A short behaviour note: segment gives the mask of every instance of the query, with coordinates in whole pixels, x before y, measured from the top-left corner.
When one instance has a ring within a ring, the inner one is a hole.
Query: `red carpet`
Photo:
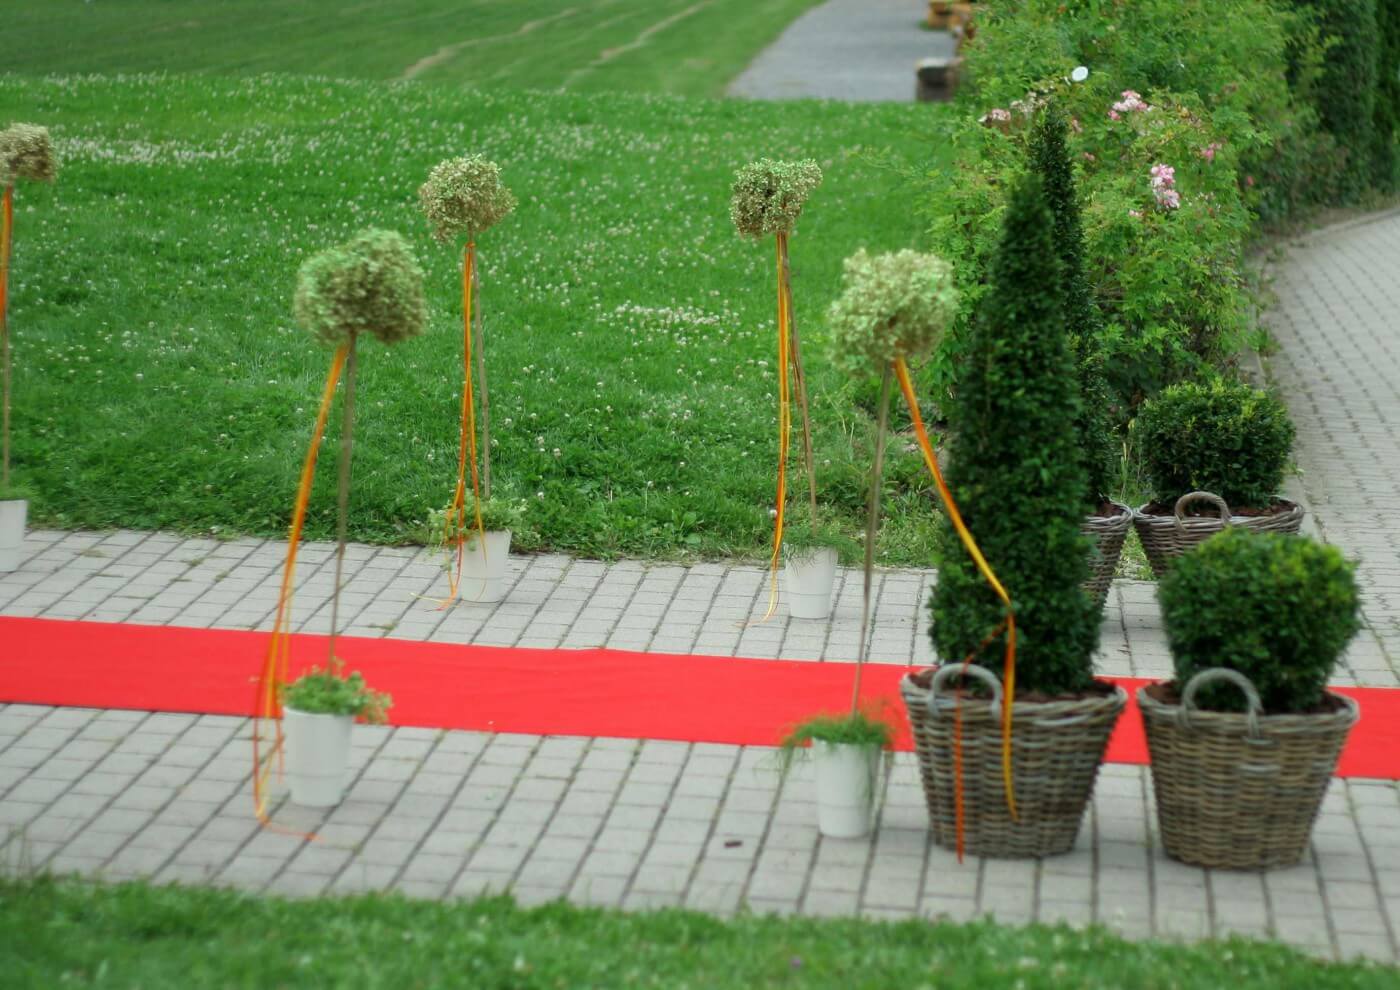
[[[852,667],[842,664],[588,650],[540,650],[451,645],[389,639],[341,638],[338,652],[350,668],[362,671],[371,685],[394,695],[392,722],[397,725],[539,734],[619,737],[772,745],[792,723],[815,712],[844,710],[850,696]],[[0,702],[249,716],[253,712],[255,680],[269,636],[265,633],[0,617]],[[1400,689],[1343,689],[1361,703],[1363,715],[1343,755],[1338,775],[1400,780]],[[898,725],[906,726],[897,686],[906,666],[875,663],[866,668],[863,699],[888,705]],[[1139,716],[1131,710],[1121,719],[1107,756],[1112,762],[1145,763],[1147,755]],[[325,637],[294,636],[293,672],[324,658]],[[1141,680],[1118,679],[1132,696]],[[906,727],[902,729],[899,748],[911,746]]]

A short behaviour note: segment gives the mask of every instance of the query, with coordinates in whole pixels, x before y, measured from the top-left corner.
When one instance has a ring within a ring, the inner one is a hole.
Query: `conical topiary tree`
[[[0,132],[0,188],[4,188],[0,204],[0,499],[6,498],[10,483],[10,459],[11,368],[8,329],[8,289],[13,230],[13,198],[16,179],[51,182],[56,178],[57,162],[48,130],[36,125],[17,123]]]
[[[438,241],[449,244],[465,234],[466,241],[463,251],[463,382],[459,436],[459,465],[453,499],[446,513],[445,544],[456,554],[456,572],[449,568],[449,601],[456,599],[468,527],[466,515],[466,478],[469,465],[473,492],[473,519],[478,535],[484,537],[483,501],[490,503],[492,492],[489,389],[487,382],[476,236],[495,225],[516,207],[516,198],[501,181],[499,165],[478,154],[445,160],[434,167],[419,191],[420,203]],[[478,475],[477,396],[479,386],[481,435],[480,452],[481,469]],[[477,370],[473,382],[473,351]]]
[[[772,589],[766,618],[772,615],[777,605],[777,572],[781,553],[786,497],[786,471],[791,429],[790,371],[802,422],[803,456],[808,485],[811,526],[816,529],[819,522],[811,425],[799,335],[794,317],[788,239],[807,199],[822,181],[822,171],[815,161],[780,161],[764,158],[746,165],[735,173],[731,203],[731,219],[740,236],[759,238],[772,234],[776,241],[778,289],[777,323],[778,339],[779,433],[775,534],[771,561]]]
[[[339,623],[338,610],[347,537],[358,341],[364,332],[391,346],[421,333],[427,324],[427,308],[423,290],[423,274],[403,236],[393,232],[371,229],[308,259],[299,270],[293,306],[297,321],[318,340],[335,348],[301,475],[289,530],[288,549],[273,627],[258,686],[256,714],[258,720],[279,716],[278,688],[288,682],[290,613],[295,563],[321,441],[338,384],[343,379],[342,415],[337,498],[337,557],[332,595],[327,670],[338,673],[339,665],[334,653]],[[282,741],[280,720],[276,739],[265,760],[261,754],[261,726],[254,721],[254,802],[258,820],[266,822],[266,781]]]
[[[1108,500],[1113,487],[1113,474],[1118,455],[1111,422],[1109,391],[1101,371],[1098,342],[1103,323],[1085,272],[1083,230],[1070,156],[1067,145],[1067,125],[1063,112],[1052,102],[1040,113],[1032,132],[1029,148],[1030,167],[1043,181],[1045,197],[1053,218],[1054,242],[1061,265],[1065,319],[1077,368],[1081,403],[1073,425],[1087,479],[1085,498],[1091,510]]]
[[[1079,588],[1088,571],[1087,546],[1079,532],[1086,480],[1073,428],[1080,406],[1075,365],[1064,316],[1061,263],[1054,245],[1053,222],[1042,182],[1032,174],[1010,195],[1001,243],[990,270],[990,289],[974,321],[963,371],[948,415],[953,432],[949,484],[966,524],[1012,598],[1017,630],[1017,657],[1014,670],[1003,671],[1009,701],[1017,690],[1053,696],[1089,689],[1093,679],[1091,658],[1100,629],[1090,598]],[[1004,619],[1005,606],[955,539],[951,523],[946,521],[938,562],[939,578],[931,602],[931,635],[937,653],[947,664],[973,658],[992,646],[985,638]]]

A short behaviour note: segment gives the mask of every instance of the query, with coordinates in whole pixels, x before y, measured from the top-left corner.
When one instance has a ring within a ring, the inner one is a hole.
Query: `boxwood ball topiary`
[[[17,123],[0,132],[0,185],[7,185],[19,178],[35,181],[54,181],[57,171],[57,162],[49,132],[42,126],[21,123]]]
[[[1144,469],[1155,502],[1170,508],[1180,496],[1192,491],[1209,491],[1222,497],[1231,508],[1267,508],[1280,491],[1289,462],[1295,430],[1284,405],[1273,395],[1243,383],[1218,380],[1206,383],[1184,383],[1169,387],[1142,406],[1134,428]]]
[[[1240,672],[1253,682],[1268,713],[1301,713],[1316,708],[1343,649],[1360,628],[1358,597],[1353,565],[1336,549],[1301,536],[1250,532],[1233,526],[1179,558],[1159,584],[1158,594],[1179,687],[1200,670],[1223,666]],[[1240,712],[1246,707],[1238,689],[1213,685],[1196,695],[1200,707]]]
[[[844,261],[845,290],[829,309],[828,318],[840,360],[856,373],[885,368],[898,356],[912,361],[927,357],[934,350],[957,311],[957,297],[951,267],[938,256],[907,250],[870,256],[863,248]]]
[[[791,233],[808,197],[822,182],[822,171],[814,160],[790,162],[764,158],[744,166],[736,172],[732,189],[731,218],[740,235],[758,237],[766,234]]]
[[[372,229],[360,233],[344,244],[324,251],[307,260],[300,268],[294,302],[294,314],[303,327],[320,339],[336,347],[358,333],[367,332],[389,345],[422,333],[427,321],[427,308],[423,290],[423,273],[404,238],[395,232]]]
[[[1080,586],[1089,573],[1088,543],[1079,534],[1087,485],[1073,427],[1079,404],[1076,370],[1062,308],[1061,266],[1053,242],[1053,223],[1039,178],[1029,174],[1011,191],[1000,243],[992,262],[990,287],[974,320],[949,417],[952,436],[948,483],[970,530],[1013,601],[1018,631],[1017,685],[1021,691],[1057,695],[1087,690],[1093,682],[1092,655],[1100,633],[1097,609]],[[954,664],[977,652],[1004,615],[1004,608],[945,520],[941,524],[937,555],[939,576],[931,602],[931,636],[940,661]],[[1000,654],[995,642],[976,655],[983,662]]]
[[[517,203],[515,197],[501,181],[499,165],[478,154],[443,161],[432,169],[427,180],[419,189],[420,202],[438,240],[447,241],[463,232],[473,236],[490,228],[511,212]]]

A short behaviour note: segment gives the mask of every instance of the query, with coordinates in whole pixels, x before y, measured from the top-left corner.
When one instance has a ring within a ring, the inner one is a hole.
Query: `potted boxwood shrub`
[[[1174,664],[1175,680],[1138,689],[1138,698],[1148,740],[1159,826],[1166,852],[1177,860],[1213,868],[1259,869],[1290,865],[1302,856],[1338,757],[1360,710],[1354,700],[1325,690],[1342,651],[1360,626],[1354,567],[1338,550],[1303,537],[1230,528],[1180,557],[1160,582],[1158,592]]]
[[[839,558],[854,556],[856,545],[830,513],[819,513],[814,517],[803,518],[800,513],[785,527],[783,543],[785,560],[783,597],[793,618],[806,619],[826,619],[831,613],[835,576]]]
[[[449,603],[459,597],[471,602],[492,603],[504,597],[507,560],[515,521],[520,513],[518,504],[492,498],[490,412],[480,294],[480,277],[476,238],[510,213],[516,205],[515,197],[501,181],[499,166],[478,154],[445,160],[434,167],[418,192],[422,207],[437,240],[449,244],[465,233],[462,273],[463,323],[463,378],[459,440],[459,462],[453,499],[445,519],[445,541],[456,558],[456,569],[449,568]],[[466,481],[470,473],[472,511],[468,513]],[[477,438],[478,407],[480,424],[480,445]]]
[[[819,832],[832,838],[861,838],[870,832],[879,785],[881,753],[888,753],[894,737],[894,728],[884,721],[857,710],[844,716],[824,715],[807,719],[792,728],[781,742],[782,764],[784,773],[799,752],[809,751],[813,763]]]
[[[1087,586],[1100,610],[1105,602],[1133,517],[1131,509],[1111,498],[1112,480],[1118,457],[1108,388],[1102,374],[1098,342],[1103,324],[1084,270],[1084,238],[1071,161],[1067,145],[1067,126],[1063,112],[1052,101],[1039,113],[1031,132],[1028,153],[1031,168],[1041,176],[1054,221],[1055,246],[1061,262],[1065,317],[1078,372],[1081,401],[1074,425],[1087,478],[1085,516],[1081,524],[1082,532],[1093,541],[1090,575]]]
[[[307,807],[332,807],[340,802],[346,782],[353,723],[358,717],[371,724],[384,724],[392,700],[389,695],[370,690],[359,672],[343,673],[340,661],[332,661],[331,668],[312,668],[280,691],[286,751],[286,772],[293,802]]]
[[[11,409],[11,363],[8,330],[8,289],[13,230],[13,206],[15,180],[54,181],[57,165],[48,131],[42,127],[26,124],[15,124],[0,133],[0,185],[3,189],[3,198],[0,202],[0,449],[0,574],[19,568],[27,518],[28,492],[11,481],[10,421]]]
[[[1282,402],[1271,394],[1237,381],[1219,380],[1172,385],[1142,405],[1133,428],[1144,472],[1154,498],[1135,512],[1135,525],[1154,572],[1161,577],[1175,558],[1232,523],[1250,530],[1297,533],[1305,513],[1299,504],[1278,497],[1290,459],[1295,429]]]
[[[941,667],[904,678],[900,688],[911,720],[935,842],[983,856],[1047,856],[1072,848],[1109,736],[1127,700],[1122,689],[1094,678],[1092,659],[1099,632],[1097,609],[1082,587],[1088,568],[1087,542],[1079,532],[1087,480],[1073,427],[1080,400],[1075,363],[1064,319],[1061,268],[1053,243],[1053,223],[1038,176],[1020,179],[1010,195],[1000,245],[991,265],[990,288],[978,308],[949,414],[952,431],[948,484],[964,525],[982,551],[977,560],[955,528],[956,513],[946,515],[931,610],[931,636]],[[1006,654],[1001,679],[970,661],[995,648]],[[977,703],[964,704],[958,693],[972,690]],[[993,587],[982,561],[1001,579]]]

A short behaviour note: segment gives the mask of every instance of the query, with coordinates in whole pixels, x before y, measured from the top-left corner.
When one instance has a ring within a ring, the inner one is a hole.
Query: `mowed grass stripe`
[[[194,72],[218,75],[275,72],[389,80],[410,77],[429,82],[480,87],[640,91],[717,96],[751,59],[816,0],[515,0],[386,0],[361,4],[327,0],[232,0],[195,4],[134,0],[70,3],[0,0],[0,23],[5,24],[6,70],[27,74],[87,72]]]
[[[460,371],[459,254],[431,241],[415,192],[436,161],[474,150],[498,160],[521,205],[481,240],[496,476],[530,504],[522,545],[591,555],[763,555],[769,536],[776,445],[773,245],[738,239],[727,216],[733,169],[758,156],[818,158],[827,172],[792,240],[798,316],[806,342],[823,483],[856,532],[860,527],[869,420],[855,405],[857,386],[829,364],[822,314],[840,288],[841,260],[857,248],[894,249],[920,241],[917,176],[936,162],[939,107],[883,105],[763,104],[607,94],[469,93],[430,87],[271,77],[21,78],[0,76],[0,117],[47,123],[65,160],[58,184],[19,189],[11,319],[15,349],[15,451],[18,480],[36,487],[36,524],[282,534],[327,355],[291,323],[290,304],[297,267],[310,254],[372,224],[407,233],[428,273],[432,332],[397,349],[363,348],[351,533],[372,541],[416,539],[429,509],[447,503],[455,470]],[[916,454],[896,448],[883,549],[887,562],[925,563],[932,512]],[[330,469],[314,495],[308,535],[331,534]]]

